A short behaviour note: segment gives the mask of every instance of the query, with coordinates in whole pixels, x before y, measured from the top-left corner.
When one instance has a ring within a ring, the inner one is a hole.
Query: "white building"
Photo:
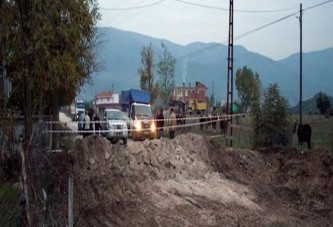
[[[102,111],[103,109],[110,108],[114,108],[118,109],[120,108],[119,99],[119,94],[115,93],[107,92],[108,91],[103,91],[95,96],[95,104],[98,110],[98,111]]]

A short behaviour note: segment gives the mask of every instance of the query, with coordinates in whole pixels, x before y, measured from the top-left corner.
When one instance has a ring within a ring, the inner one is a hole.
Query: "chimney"
[[[191,83],[189,83],[189,87],[191,87]]]
[[[183,81],[183,87],[185,87],[185,83]]]

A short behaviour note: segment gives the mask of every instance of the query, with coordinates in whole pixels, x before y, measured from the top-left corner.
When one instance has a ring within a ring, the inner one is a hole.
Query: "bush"
[[[277,84],[271,84],[267,89],[264,94],[264,100],[262,104],[263,105],[259,105],[256,111],[257,112],[255,121],[255,134],[254,145],[255,147],[262,146],[269,147],[286,146],[290,143],[292,135],[292,125],[287,112],[288,110],[288,103],[286,99],[280,95],[279,88]]]

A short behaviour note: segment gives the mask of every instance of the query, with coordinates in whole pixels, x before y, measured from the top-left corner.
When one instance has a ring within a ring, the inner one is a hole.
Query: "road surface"
[[[78,124],[77,122],[73,122],[72,119],[62,112],[59,112],[59,118],[60,122],[64,123],[66,127],[67,126],[70,130],[74,131],[78,130]]]

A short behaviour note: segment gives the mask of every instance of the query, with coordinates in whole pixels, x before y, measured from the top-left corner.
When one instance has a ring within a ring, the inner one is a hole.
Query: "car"
[[[117,109],[105,109],[103,113],[103,120],[106,121],[101,124],[101,125],[103,132],[104,130],[103,135],[106,137],[114,144],[118,142],[118,140],[123,140],[123,142],[125,146],[127,145],[128,133],[127,123],[121,111]]]

